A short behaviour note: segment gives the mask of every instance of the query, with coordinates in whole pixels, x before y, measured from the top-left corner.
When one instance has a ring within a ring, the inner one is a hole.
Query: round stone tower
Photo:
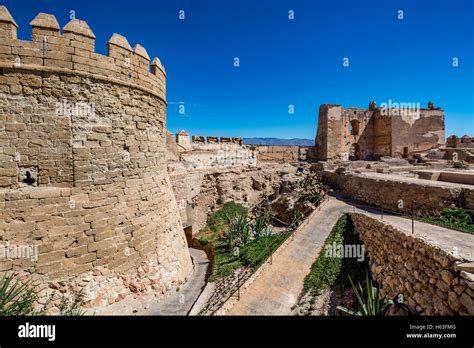
[[[17,40],[17,24],[4,6],[0,6],[0,246],[4,254],[0,261],[0,272],[16,272],[18,277],[33,278],[34,284],[41,287],[40,301],[51,294],[57,300],[60,293],[83,290],[87,304],[98,306],[105,305],[119,300],[131,292],[147,291],[163,293],[184,282],[193,268],[166,168],[165,156],[166,118],[166,73],[158,58],[150,59],[145,49],[137,43],[133,49],[125,37],[114,33],[109,41],[107,56],[95,53],[95,36],[86,22],[74,19],[61,29],[54,15],[40,13],[31,21],[32,41]]]

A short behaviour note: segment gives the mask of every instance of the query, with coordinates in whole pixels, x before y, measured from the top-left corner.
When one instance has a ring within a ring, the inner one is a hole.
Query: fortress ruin
[[[384,107],[377,107],[372,101],[368,109],[354,108],[344,109],[341,105],[331,104],[321,105],[319,111],[317,135],[315,140],[316,150],[315,156],[319,160],[376,160],[383,156],[398,157],[406,157],[445,145],[444,111],[439,108],[434,108],[430,101],[428,108],[410,107],[400,104],[390,103]]]

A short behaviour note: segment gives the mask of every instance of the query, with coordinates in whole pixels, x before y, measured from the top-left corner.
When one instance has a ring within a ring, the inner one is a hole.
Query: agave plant
[[[272,234],[272,231],[270,223],[272,217],[272,213],[270,209],[268,208],[263,208],[258,216],[256,216],[253,223],[251,227],[254,239],[258,239],[262,237],[266,237]]]
[[[42,314],[39,312],[35,312],[33,308],[33,304],[37,299],[37,295],[30,287],[29,282],[22,283],[17,279],[16,281],[13,274],[8,275],[4,274],[0,281],[0,315],[4,316],[15,315],[21,315]]]
[[[348,314],[356,316],[384,316],[392,305],[394,305],[394,300],[381,296],[380,291],[373,283],[371,279],[370,280],[367,272],[366,275],[366,287],[365,292],[363,287],[359,282],[356,287],[349,276],[349,278],[353,291],[358,303],[359,310],[355,311],[342,306],[337,306],[337,309]]]
[[[251,232],[250,225],[248,221],[247,216],[243,215],[238,215],[231,219],[230,218],[230,223],[224,236],[228,243],[228,245],[232,250],[236,247],[242,246],[246,244],[250,241],[251,237]]]
[[[254,221],[251,227],[254,239],[258,239],[266,234],[265,233],[267,227],[265,223],[263,218],[259,216],[257,216],[254,220]]]

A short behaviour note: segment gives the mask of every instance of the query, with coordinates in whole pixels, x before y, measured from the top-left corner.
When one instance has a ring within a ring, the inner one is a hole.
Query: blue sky
[[[29,39],[31,35],[29,23],[39,11],[54,14],[62,27],[68,22],[71,10],[75,11],[76,18],[86,20],[96,36],[96,51],[105,54],[107,41],[114,32],[125,35],[133,46],[137,42],[144,46],[151,57],[158,56],[167,70],[168,128],[174,133],[183,128],[196,135],[241,136],[250,137],[315,138],[319,104],[336,103],[348,107],[367,107],[371,99],[379,104],[390,100],[398,102],[419,102],[423,108],[430,99],[445,110],[447,135],[474,134],[474,83],[473,50],[474,45],[473,4],[472,0],[344,0],[323,1],[309,0],[163,0],[159,1],[129,0],[104,1],[80,0],[9,0],[3,1],[19,25],[19,39]],[[185,20],[179,20],[179,10],[185,10]],[[459,67],[452,67],[453,57],[458,57]],[[184,102],[185,114],[179,114],[179,105]],[[240,67],[234,67],[234,57],[239,57]],[[288,10],[294,10],[294,20],[288,18]],[[344,57],[349,58],[349,67],[343,67]],[[399,9],[403,11],[403,20],[397,18]],[[290,104],[294,106],[294,114],[288,113]]]

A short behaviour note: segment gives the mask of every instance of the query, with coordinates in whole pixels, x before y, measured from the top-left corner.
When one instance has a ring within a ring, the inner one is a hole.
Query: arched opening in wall
[[[353,135],[359,135],[359,133],[360,121],[356,120],[351,120],[349,126],[350,134]]]
[[[355,143],[351,145],[349,152],[349,160],[352,161],[356,160],[360,160],[362,159],[361,150],[360,146],[357,144]]]

